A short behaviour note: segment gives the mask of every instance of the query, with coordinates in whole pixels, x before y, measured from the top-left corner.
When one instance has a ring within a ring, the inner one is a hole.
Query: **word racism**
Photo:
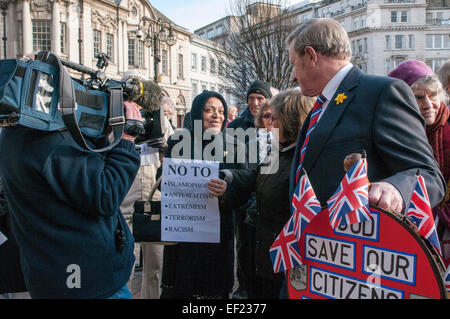
[[[261,174],[273,174],[277,172],[279,167],[279,144],[276,138],[271,138],[270,151],[267,151],[267,133],[264,129],[248,128],[246,131],[241,128],[234,129],[229,127],[225,129],[225,135],[219,134],[215,135],[207,130],[203,132],[202,127],[203,125],[201,120],[194,120],[194,130],[190,131],[186,129],[177,130],[171,137],[174,140],[179,141],[172,149],[171,156],[174,162],[192,159],[233,164],[255,164],[262,163],[261,168]],[[278,137],[278,129],[272,129],[273,135]],[[203,141],[212,141],[204,147],[203,146]]]

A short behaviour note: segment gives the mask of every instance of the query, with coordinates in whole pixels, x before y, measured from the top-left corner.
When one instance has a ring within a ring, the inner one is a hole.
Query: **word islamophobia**
[[[277,172],[279,167],[279,143],[276,137],[279,129],[273,128],[272,133],[268,133],[263,129],[249,128],[245,130],[241,128],[225,128],[225,134],[214,134],[207,130],[203,131],[203,124],[201,120],[194,120],[194,130],[190,131],[186,129],[177,130],[171,137],[173,140],[178,141],[171,150],[171,158],[175,161],[179,161],[188,160],[192,158],[200,160],[233,164],[256,164],[261,163],[261,174],[273,174]],[[203,143],[208,141],[211,141],[206,145]],[[270,139],[270,143],[266,142]]]

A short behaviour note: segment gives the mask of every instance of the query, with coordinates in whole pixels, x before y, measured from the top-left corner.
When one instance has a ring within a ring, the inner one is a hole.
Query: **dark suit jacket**
[[[412,92],[405,82],[395,79],[364,74],[354,66],[341,83],[314,130],[312,132],[303,163],[303,167],[306,171],[317,196],[323,207],[337,188],[345,173],[343,166],[343,162],[346,155],[364,150],[367,152],[368,174],[370,182],[386,181],[394,185],[402,195],[405,205],[409,203],[418,167],[425,180],[432,207],[438,204],[444,196],[445,183],[426,136],[424,122]],[[298,139],[296,150],[290,173],[290,199],[295,187],[295,175],[299,160],[299,154],[309,124],[310,114],[304,123]],[[343,92],[347,98],[338,105],[334,99]]]

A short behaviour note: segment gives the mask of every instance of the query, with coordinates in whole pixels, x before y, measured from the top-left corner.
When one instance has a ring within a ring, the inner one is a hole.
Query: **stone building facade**
[[[357,65],[365,72],[378,75],[385,75],[404,60],[415,59],[424,61],[436,71],[446,59],[450,59],[450,9],[448,1],[407,0],[349,0],[347,1],[322,1],[322,5],[318,8],[316,7],[318,17],[327,17],[335,19],[342,24],[349,34],[353,55],[353,63]]]
[[[403,61],[409,59],[415,59],[424,61],[436,71],[444,61],[450,58],[450,0],[310,0],[306,0],[292,6],[281,9],[280,13],[284,15],[287,20],[293,17],[296,24],[300,24],[313,18],[320,17],[332,18],[340,22],[348,33],[351,43],[353,55],[352,62],[359,67],[366,73],[378,75],[385,75]],[[240,17],[228,16],[198,29],[194,33],[217,42],[223,42],[230,30],[225,27]]]
[[[137,69],[150,79],[154,79],[156,69],[157,79],[165,94],[171,98],[177,110],[172,121],[175,125],[181,121],[190,106],[190,31],[175,24],[153,7],[149,0],[16,0],[9,3],[6,18],[7,58],[21,57],[42,50],[51,50],[61,57],[94,69],[97,62],[96,55],[101,52],[107,53],[111,58],[105,73],[111,78],[120,79],[123,73],[130,69]],[[154,41],[150,47],[145,46],[143,41],[148,31],[160,31],[162,21],[166,32],[171,27],[177,42],[170,47],[166,42],[158,42],[158,54],[160,61],[155,64]],[[138,37],[139,28],[145,36]],[[74,76],[80,76],[77,72],[71,71]],[[3,54],[3,41],[1,53]]]
[[[236,98],[233,94],[226,80],[226,70],[228,66],[226,59],[221,53],[223,49],[221,45],[217,43],[194,34],[190,38],[191,62],[191,100],[193,100],[196,95],[206,90],[210,90],[218,92],[223,95],[227,103],[235,106],[238,102]]]

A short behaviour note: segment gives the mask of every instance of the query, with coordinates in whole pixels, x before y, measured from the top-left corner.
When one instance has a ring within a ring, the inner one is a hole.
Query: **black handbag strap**
[[[94,152],[103,152],[111,149],[118,144],[123,134],[125,121],[123,104],[122,89],[120,85],[109,87],[109,115],[108,124],[112,127],[113,141],[106,147],[98,149],[92,148],[87,144],[78,124],[76,117],[76,96],[72,79],[66,69],[62,64],[59,58],[55,54],[51,53],[48,55],[51,56],[57,61],[57,66],[60,72],[60,103],[62,118],[71,135],[80,146]]]
[[[150,192],[149,199],[148,197],[148,202],[151,202],[152,199],[154,194],[159,186],[161,182],[162,176],[160,176],[156,181],[155,185],[153,187]]]

